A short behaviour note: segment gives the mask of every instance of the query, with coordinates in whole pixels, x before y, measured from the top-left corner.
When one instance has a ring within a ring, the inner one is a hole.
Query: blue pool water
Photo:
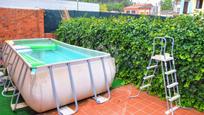
[[[14,47],[17,51],[27,63],[28,63],[33,67],[38,67],[44,65],[58,63],[62,62],[66,62],[75,60],[84,59],[107,55],[107,53],[97,51],[79,47],[63,43],[58,41],[47,39],[28,39],[30,40],[24,39],[26,40],[14,40]]]
[[[25,54],[31,56],[31,57],[36,59],[44,63],[45,64],[58,63],[56,62],[69,61],[79,59],[88,58],[92,57],[92,56],[85,53],[84,53],[71,49],[60,46],[57,46],[55,50],[36,50],[24,52],[20,52],[21,55]]]

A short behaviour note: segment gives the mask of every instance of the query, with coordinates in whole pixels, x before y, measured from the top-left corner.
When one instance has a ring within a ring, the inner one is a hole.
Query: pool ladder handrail
[[[58,114],[60,115],[67,114],[65,115],[70,114],[68,115],[75,114],[78,110],[78,104],[76,92],[74,83],[72,74],[71,70],[71,66],[70,63],[65,64],[67,65],[69,75],[72,92],[72,96],[74,97],[75,106],[75,110],[73,110],[70,108],[66,106],[61,108],[60,105],[59,99],[56,91],[55,80],[54,82],[53,71],[52,66],[48,66],[50,78],[51,78],[52,90],[55,101],[57,108]]]
[[[101,104],[110,100],[111,96],[110,89],[108,83],[107,74],[104,62],[104,57],[101,57],[100,59],[101,61],[104,75],[106,88],[108,92],[108,97],[107,98],[102,96],[97,96],[97,94],[96,90],[93,76],[92,71],[91,65],[89,60],[87,60],[89,70],[89,74],[91,83],[92,91],[94,93],[94,97],[92,98],[97,102],[95,103]]]
[[[11,58],[13,54],[12,50],[10,48],[8,55],[6,55],[7,57],[5,63],[4,61],[4,65],[7,71],[8,74],[8,78],[7,76],[4,84],[4,88],[2,92],[2,95],[6,97],[10,97],[13,95],[6,95],[5,92],[12,91],[14,91],[15,87],[16,88],[14,84],[11,79],[12,79],[12,75],[14,74],[15,70],[16,67],[13,66],[13,62],[14,63],[16,59],[16,55],[14,58],[12,63],[9,63]],[[11,70],[9,71],[8,67],[11,66]],[[7,46],[8,49],[8,45],[5,46],[6,47]],[[9,86],[12,85],[11,87]],[[4,47],[3,49],[5,49]],[[7,83],[8,81],[8,85]]]
[[[0,64],[0,86],[3,86],[5,81],[5,77],[6,79],[5,74],[6,73],[5,70],[6,70],[3,66],[2,64],[4,63]],[[0,48],[0,60],[2,60],[3,56],[3,48],[5,47],[2,47],[6,44],[2,44],[4,45]]]
[[[4,84],[4,88],[2,92],[2,96],[3,95],[7,97],[11,97],[11,101],[10,103],[12,111],[16,111],[14,110],[22,108],[27,107],[27,104],[23,102],[19,103],[20,92],[14,84],[12,80],[12,76],[14,75],[16,68],[20,59],[17,55],[16,53],[12,63],[9,63],[12,56],[14,52],[10,47],[9,53],[5,54],[6,55],[7,55],[6,61],[4,62],[8,75],[6,80]],[[25,77],[27,72],[27,68],[26,67],[26,71],[23,76],[22,82],[20,87],[21,89],[24,83]],[[8,48],[8,46],[6,43],[3,48],[3,55]],[[7,92],[9,91],[13,91],[13,94],[11,95],[7,95],[3,93]],[[23,62],[23,67],[21,68],[19,76],[21,76],[23,68],[25,64]],[[17,96],[15,103],[13,105],[14,97],[15,97]],[[19,79],[18,77],[17,83],[19,86]],[[8,67],[11,66],[11,70],[9,71]],[[15,64],[14,66],[14,62],[16,62]],[[9,86],[12,85],[11,87]],[[7,83],[8,81],[8,85]],[[17,91],[19,92],[16,92]]]

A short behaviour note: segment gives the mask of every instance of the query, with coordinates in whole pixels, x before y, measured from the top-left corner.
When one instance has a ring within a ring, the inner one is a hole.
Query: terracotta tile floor
[[[157,97],[148,95],[146,92],[142,92],[139,97],[135,98],[128,98],[130,89],[133,92],[131,93],[136,93],[139,91],[131,85],[125,85],[127,86],[120,87],[112,90],[111,93],[111,100],[105,103],[101,104],[96,104],[96,102],[90,98],[88,99],[83,100],[79,102],[79,111],[74,115],[165,115],[164,113],[166,109],[166,102],[161,100]],[[183,109],[179,108],[175,113],[175,115],[204,115],[204,112],[199,112],[193,109]],[[43,115],[57,115],[57,114],[56,110],[51,110],[51,111],[41,114]],[[74,107],[73,105],[74,104],[68,106]]]

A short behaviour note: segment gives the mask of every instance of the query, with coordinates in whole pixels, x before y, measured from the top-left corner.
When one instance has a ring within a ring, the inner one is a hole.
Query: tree
[[[100,4],[100,11],[103,12],[107,12],[108,10],[107,4]]]
[[[121,3],[111,3],[107,5],[108,7],[108,11],[119,11],[119,12],[123,10],[124,5]]]
[[[86,2],[101,3],[100,6],[100,11],[108,11],[106,10],[111,11],[119,11],[119,12],[123,10],[124,7],[129,5],[133,3],[130,2],[130,0],[80,0],[78,1]]]
[[[172,10],[173,8],[172,4],[172,0],[163,0],[161,4],[161,9],[164,10]]]
[[[111,11],[119,11],[119,12],[123,11],[123,9],[124,7],[129,5],[132,4],[129,0],[119,0],[122,2],[116,2],[108,3],[107,7],[108,5],[108,10]]]

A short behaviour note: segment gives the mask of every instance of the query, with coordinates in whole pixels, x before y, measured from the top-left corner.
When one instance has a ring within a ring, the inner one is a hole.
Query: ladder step
[[[150,84],[146,84],[148,85],[144,85],[140,87],[141,90],[150,86],[152,85]]]
[[[22,102],[21,103],[17,103],[16,105],[16,109],[15,106],[15,104],[11,104],[11,108],[12,110],[24,108],[28,106],[26,103]]]
[[[67,106],[62,107],[60,109],[60,113],[63,115],[71,115],[75,113],[76,112]]]
[[[151,78],[152,78],[156,75],[148,75],[150,76],[145,76],[143,79],[145,80]]]
[[[179,108],[180,107],[176,106],[170,109],[165,112],[166,115],[171,114],[169,113],[173,112]]]
[[[9,88],[4,88],[5,91],[14,91],[16,89],[13,87],[7,87]]]
[[[180,95],[178,94],[169,99],[170,102],[177,100],[179,97],[180,99]]]
[[[167,86],[167,88],[171,88],[178,85],[178,82],[174,82],[176,83],[173,83]]]
[[[176,70],[175,69],[165,72],[166,75],[168,75],[176,72]]]
[[[156,55],[154,56],[153,56],[150,58],[155,60],[162,61],[170,61],[174,59],[175,58],[168,56],[170,55],[165,55],[165,58],[164,55]]]
[[[147,69],[150,69],[158,67],[158,65],[154,65],[152,66],[148,66]]]

